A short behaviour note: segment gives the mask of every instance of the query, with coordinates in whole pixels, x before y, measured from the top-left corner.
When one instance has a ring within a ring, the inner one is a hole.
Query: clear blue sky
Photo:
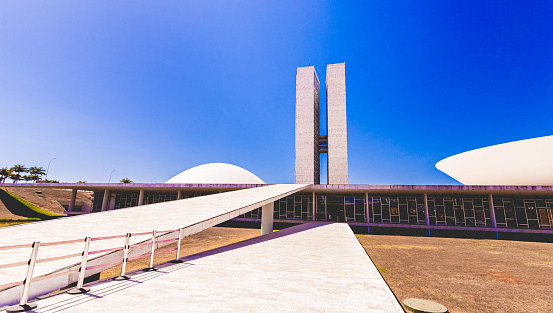
[[[294,176],[295,71],[297,66],[315,65],[321,83],[325,81],[326,63],[346,62],[350,183],[389,184],[454,184],[458,183],[434,168],[435,163],[450,155],[490,145],[553,134],[553,2],[549,1],[211,1],[66,1],[0,1],[0,81],[1,137],[0,167],[10,167],[17,163],[45,168],[53,157],[49,178],[64,181],[107,182],[113,169],[113,182],[128,177],[136,182],[162,182],[190,167],[211,162],[225,162],[243,166],[269,183],[293,183]]]

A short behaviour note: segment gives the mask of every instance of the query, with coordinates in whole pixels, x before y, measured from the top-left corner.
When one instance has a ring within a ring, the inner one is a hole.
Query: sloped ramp
[[[270,234],[184,258],[185,263],[176,265],[165,264],[155,273],[135,272],[130,281],[120,282],[104,281],[91,284],[91,293],[75,296],[61,294],[37,302],[38,306],[33,312],[151,312],[163,311],[186,312],[366,312],[395,313],[404,311],[357,239],[347,224],[331,224],[314,222],[293,227]]]
[[[30,291],[30,299],[64,287],[77,280],[83,248],[84,237],[93,237],[90,250],[98,252],[87,264],[94,268],[86,272],[87,277],[115,265],[104,266],[100,265],[122,260],[122,248],[126,233],[137,233],[143,235],[131,236],[130,245],[136,245],[149,239],[153,230],[158,231],[158,236],[164,230],[166,234],[157,237],[162,240],[176,237],[178,228],[184,228],[183,236],[191,235],[289,195],[305,188],[308,185],[280,184],[240,190],[186,199],[115,210],[9,227],[0,228],[0,265],[26,263],[14,267],[2,268],[0,272],[0,287],[24,280],[31,251],[30,244],[36,241],[41,242]],[[22,293],[22,284],[17,286],[0,289],[0,307],[17,303]],[[129,250],[129,258],[148,252],[149,246],[137,246]],[[25,245],[25,248],[6,248],[6,246]],[[35,281],[51,274],[52,278]],[[112,248],[119,249],[111,252],[101,252]],[[155,245],[159,247],[170,242]],[[57,259],[62,256],[68,256],[67,258]]]

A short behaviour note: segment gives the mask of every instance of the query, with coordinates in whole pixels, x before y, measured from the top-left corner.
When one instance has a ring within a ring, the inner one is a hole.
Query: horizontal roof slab
[[[528,195],[553,196],[553,186],[517,186],[501,185],[497,186],[477,185],[381,185],[359,184],[336,185],[330,184],[321,184],[319,185],[310,185],[302,191],[329,194],[360,194],[365,192],[379,194],[420,194],[424,193],[433,194],[482,194],[511,195],[515,196],[520,195]],[[103,183],[86,183],[82,184],[72,183],[53,183],[43,184],[26,183],[22,184],[0,184],[0,186],[10,187],[31,188],[76,189],[80,190],[101,192],[107,189],[114,191],[125,192],[136,192],[143,190],[150,192],[176,192],[180,190],[184,192],[210,192],[229,191],[266,186],[271,186],[269,185],[225,184],[162,184],[134,183],[130,184],[114,183],[107,184]]]

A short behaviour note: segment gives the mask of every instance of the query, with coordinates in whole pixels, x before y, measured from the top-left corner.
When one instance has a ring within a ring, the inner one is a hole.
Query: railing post
[[[83,287],[85,276],[87,261],[89,249],[90,247],[91,237],[86,237],[85,240],[85,246],[83,252],[83,256],[80,269],[79,272],[79,276],[76,288],[71,289],[66,293],[73,294],[80,294],[85,293],[90,291],[90,287]]]
[[[38,304],[32,303],[27,303],[30,285],[31,283],[34,269],[40,244],[40,242],[34,242],[32,246],[33,249],[28,264],[28,268],[26,277],[24,283],[23,290],[19,305],[10,306],[6,308],[6,312],[10,313],[15,312],[23,312],[31,310],[36,308]]]
[[[176,256],[175,260],[169,261],[172,263],[183,263],[183,261],[179,259],[180,257],[180,251],[181,241],[183,233],[184,228],[180,228],[179,231],[178,235],[177,248]]]
[[[153,267],[154,255],[155,251],[156,235],[156,230],[153,230],[152,235],[152,240],[151,251],[149,267],[142,270],[145,271],[157,271],[157,269]]]
[[[125,241],[125,244],[123,252],[123,260],[120,275],[113,278],[113,280],[118,281],[123,280],[127,280],[130,278],[127,276],[125,276],[126,266],[127,261],[128,257],[129,244],[131,235],[131,233],[127,233]]]

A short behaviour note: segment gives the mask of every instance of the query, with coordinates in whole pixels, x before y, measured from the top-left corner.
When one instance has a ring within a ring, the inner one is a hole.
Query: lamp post
[[[50,165],[52,161],[56,159],[55,157],[49,161],[47,168],[45,179],[47,181],[48,174]]]
[[[153,178],[151,181],[152,184],[153,182],[156,178]]]
[[[112,182],[111,181],[112,173],[116,171],[115,169],[110,173],[110,177],[108,183]]]

